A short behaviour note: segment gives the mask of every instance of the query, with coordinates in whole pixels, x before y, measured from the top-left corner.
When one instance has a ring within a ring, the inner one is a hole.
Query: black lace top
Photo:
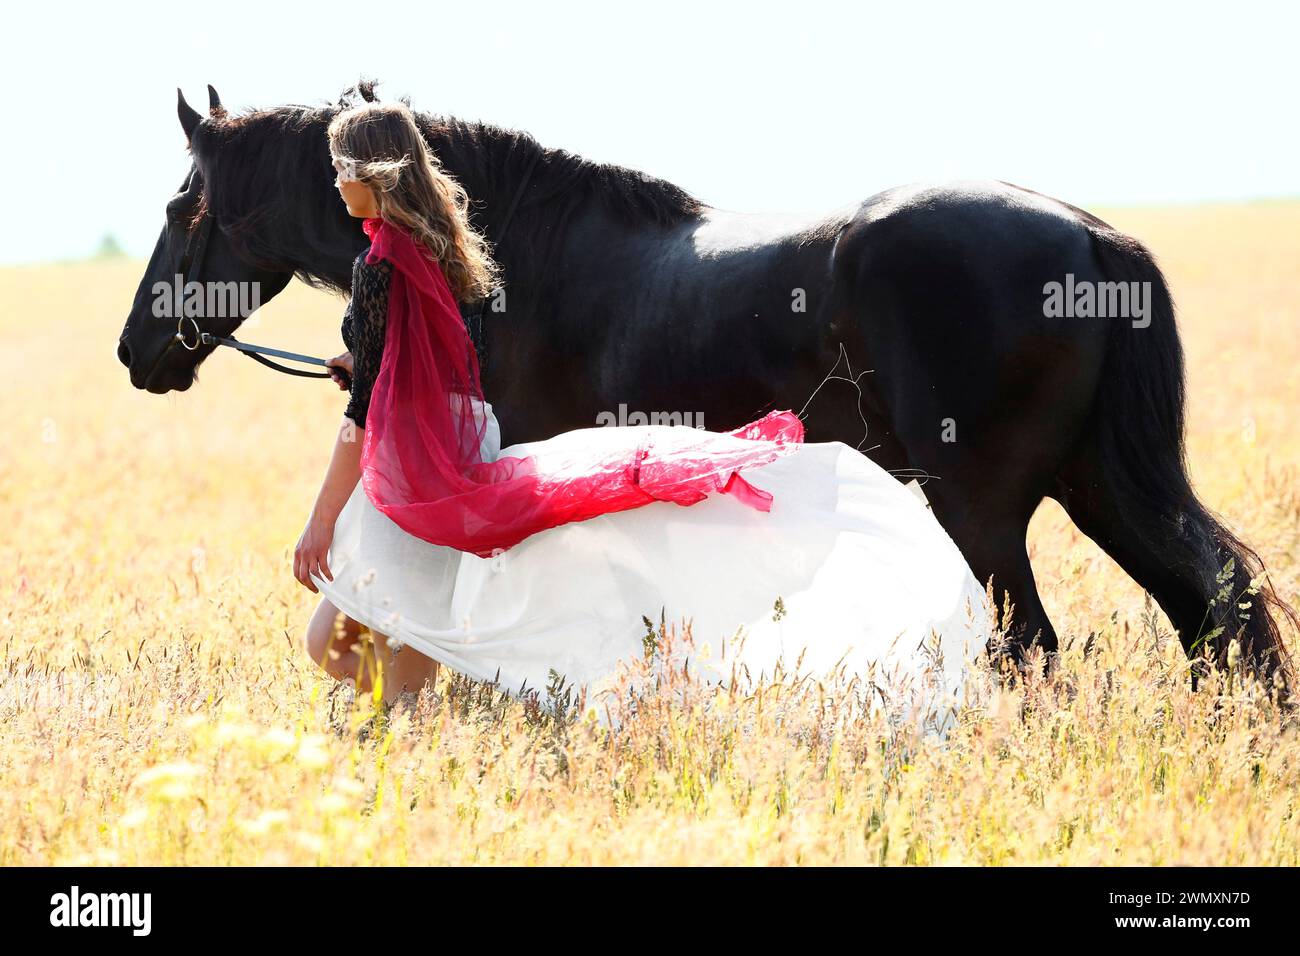
[[[368,246],[353,262],[352,295],[343,318],[341,332],[345,346],[352,353],[354,366],[350,391],[351,396],[344,414],[360,428],[364,429],[372,388],[380,366],[385,340],[388,300],[393,266],[387,259],[381,259],[372,265],[365,262],[370,250]]]

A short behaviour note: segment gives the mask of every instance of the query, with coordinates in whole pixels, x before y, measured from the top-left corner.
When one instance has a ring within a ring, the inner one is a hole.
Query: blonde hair
[[[411,109],[403,104],[373,102],[346,109],[333,118],[327,132],[331,157],[354,168],[356,177],[374,190],[381,219],[406,228],[440,265],[457,302],[475,301],[488,295],[499,279],[499,267],[491,256],[489,242],[468,223],[469,196],[461,185],[442,170],[441,164],[422,138]]]

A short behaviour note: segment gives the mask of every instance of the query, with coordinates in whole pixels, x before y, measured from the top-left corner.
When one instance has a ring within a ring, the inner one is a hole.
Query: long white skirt
[[[775,496],[769,512],[759,512],[722,493],[688,507],[665,501],[549,529],[490,559],[427,543],[401,529],[370,502],[359,482],[337,521],[328,559],[333,581],[312,576],[321,593],[349,617],[472,678],[495,681],[509,693],[545,692],[554,670],[573,688],[586,687],[590,703],[611,683],[620,661],[645,657],[646,620],[679,625],[689,618],[694,647],[688,667],[703,680],[772,677],[779,659],[785,677],[858,676],[858,688],[904,705],[893,714],[939,714],[944,727],[963,689],[967,668],[990,637],[985,595],[955,545],[920,498],[859,452],[839,442],[803,444],[793,453],[742,472],[747,481]],[[607,429],[591,428],[500,449],[496,419],[489,403],[475,409],[489,418],[483,458],[536,454],[555,443],[609,440]],[[654,433],[677,426],[648,425],[640,428]]]

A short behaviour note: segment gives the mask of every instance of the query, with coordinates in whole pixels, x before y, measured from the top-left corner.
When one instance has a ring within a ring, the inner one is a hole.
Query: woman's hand
[[[330,376],[338,385],[341,390],[348,390],[353,373],[353,356],[349,350],[340,355],[328,360],[325,365],[330,368]],[[346,375],[342,374],[334,369],[345,369]]]
[[[309,575],[314,574],[331,582],[333,578],[328,565],[328,553],[334,534],[334,522],[327,520],[313,511],[297,544],[294,557],[294,577],[312,592],[319,593],[319,589]]]

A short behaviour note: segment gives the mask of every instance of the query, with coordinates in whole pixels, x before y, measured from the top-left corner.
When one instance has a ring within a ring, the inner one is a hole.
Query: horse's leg
[[[1012,605],[1012,617],[997,622],[1007,633],[1008,650],[1019,663],[1035,642],[1049,653],[1057,651],[1058,639],[1039,596],[1026,545],[1028,525],[1066,455],[1084,397],[1053,384],[1056,365],[1046,360],[1024,360],[1015,375],[1003,375],[1008,384],[990,388],[965,388],[960,362],[945,370],[938,355],[930,355],[933,387],[915,390],[894,404],[893,424],[910,461],[928,477],[922,488],[937,520],[950,535],[981,585],[992,579],[993,595],[1000,610],[1007,601]]]
[[[1262,663],[1265,677],[1274,675],[1282,646],[1270,617],[1257,612],[1244,622],[1235,619],[1240,593],[1258,566],[1256,556],[1205,509],[1185,483],[1182,488],[1146,489],[1157,494],[1119,496],[1094,438],[1082,443],[1060,472],[1058,487],[1053,493],[1079,529],[1095,542],[1153,597],[1170,619],[1188,655],[1199,655],[1205,636],[1222,624],[1225,629],[1209,643],[1221,666],[1226,663],[1228,642],[1239,635],[1242,654]],[[1236,565],[1232,574],[1224,574],[1229,558]],[[1217,600],[1225,584],[1230,594]]]
[[[1146,285],[1151,290],[1143,322],[1112,318],[1107,352],[1090,417],[1055,474],[1053,493],[1078,525],[1151,594],[1169,616],[1189,654],[1208,642],[1220,664],[1227,664],[1234,639],[1245,659],[1286,684],[1290,668],[1287,651],[1272,612],[1277,611],[1294,623],[1295,617],[1266,584],[1258,556],[1205,508],[1192,489],[1184,461],[1184,361],[1166,281],[1143,245],[1098,223],[1088,225],[1093,252],[1107,280]]]
[[[980,583],[987,584],[992,577],[994,597],[998,604],[998,624],[1007,629],[1008,649],[1017,661],[1022,660],[1026,651],[1036,644],[1051,654],[1058,648],[1057,635],[1041,602],[1026,547],[1029,514],[1004,507],[1005,501],[986,487],[958,482],[948,478],[927,483],[924,489],[936,517],[951,537]],[[1012,605],[1010,620],[1002,619],[1001,611],[1004,601]]]
[[[936,349],[928,358],[933,387],[911,390],[892,403],[896,411],[889,417],[893,429],[884,447],[902,450],[908,467],[923,477],[922,488],[935,516],[953,540],[979,582],[986,585],[992,577],[993,593],[1000,610],[1007,601],[1013,606],[1010,620],[997,621],[1007,632],[1007,648],[1018,663],[1035,642],[1050,654],[1058,648],[1057,636],[1040,599],[1026,546],[1027,527],[1069,448],[1071,426],[1078,416],[1079,397],[1052,387],[1052,364],[1027,362],[1006,390],[963,389],[962,357],[945,370]],[[880,356],[881,384],[905,378],[892,369],[890,357]],[[901,453],[895,449],[889,457],[896,460]]]

